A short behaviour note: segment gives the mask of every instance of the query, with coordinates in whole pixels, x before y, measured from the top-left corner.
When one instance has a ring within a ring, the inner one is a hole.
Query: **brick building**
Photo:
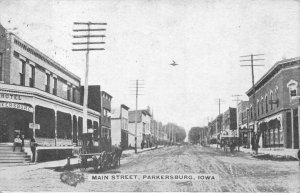
[[[253,129],[259,136],[260,147],[282,147],[295,149],[299,148],[299,113],[300,73],[300,57],[288,59],[277,62],[274,66],[255,83],[255,93],[256,113],[257,119],[255,123],[256,127]],[[250,106],[250,123],[253,122],[254,115],[253,104],[253,89],[251,88],[245,93],[249,96]]]
[[[70,146],[82,139],[83,112],[83,108],[80,102],[80,78],[41,52],[12,33],[9,33],[4,27],[0,25],[0,136],[0,143],[8,142],[12,142],[16,134],[21,133],[25,135],[25,144],[31,137],[35,137],[41,148],[45,145],[54,147],[59,146]],[[99,124],[99,119],[100,113],[92,109],[88,109],[88,118],[87,123],[88,127],[97,128]]]

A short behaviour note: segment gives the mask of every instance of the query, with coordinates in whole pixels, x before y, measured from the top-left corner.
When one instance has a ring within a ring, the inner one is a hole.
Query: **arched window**
[[[259,100],[257,100],[257,108],[256,106],[257,110],[257,116],[261,115],[260,114],[260,109],[259,111],[260,107],[259,104]]]
[[[266,113],[268,113],[268,96],[266,94],[265,99],[265,103]]]
[[[261,112],[262,116],[264,112],[264,100],[265,99],[261,98]]]
[[[273,92],[271,92],[270,95],[271,107],[271,111],[273,108]]]
[[[289,90],[289,94],[291,98],[298,96],[297,95],[297,89],[298,83],[296,81],[292,80],[290,80],[288,84],[287,85],[287,86]]]

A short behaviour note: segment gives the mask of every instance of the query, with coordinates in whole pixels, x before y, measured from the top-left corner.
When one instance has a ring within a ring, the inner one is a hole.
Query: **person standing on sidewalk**
[[[30,141],[30,146],[32,154],[32,162],[35,162],[36,151],[36,147],[37,145],[36,140],[32,137]]]

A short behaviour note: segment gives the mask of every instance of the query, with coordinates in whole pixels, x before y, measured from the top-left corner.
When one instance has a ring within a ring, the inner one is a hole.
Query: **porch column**
[[[294,149],[294,142],[295,144],[294,139],[294,111],[295,110],[291,109],[291,140],[292,144],[291,148]],[[288,138],[287,140],[289,140]]]
[[[33,105],[33,138],[36,138],[35,131],[36,115],[35,114],[35,105]]]
[[[33,136],[31,137],[36,138],[35,131],[36,116],[35,109],[36,105],[35,104],[35,99],[33,96],[33,105],[32,103],[33,109],[33,129],[32,127],[33,131]]]
[[[300,104],[298,107],[298,139],[299,149],[300,147]]]
[[[57,111],[55,108],[54,112],[55,112],[54,122],[55,136],[55,147],[57,144]]]
[[[73,114],[71,114],[71,133],[72,139],[71,137],[72,141],[72,145],[73,143],[73,134],[74,130],[73,132],[74,127],[73,120]]]

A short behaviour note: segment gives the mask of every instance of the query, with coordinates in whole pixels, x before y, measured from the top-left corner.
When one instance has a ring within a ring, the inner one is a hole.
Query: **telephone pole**
[[[93,26],[100,26],[107,25],[107,23],[102,23],[82,22],[74,22],[75,27],[76,26],[84,26],[84,28],[81,28],[73,29],[73,32],[77,34],[72,36],[74,37],[72,38],[79,39],[84,39],[85,41],[76,42],[72,43],[72,44],[77,47],[71,50],[74,51],[82,51],[86,52],[86,59],[85,80],[84,90],[83,105],[83,133],[88,133],[87,122],[87,112],[88,92],[88,83],[89,63],[89,52],[91,51],[104,50],[104,48],[100,48],[96,46],[99,44],[105,44],[105,42],[101,41],[90,41],[91,38],[99,38],[97,37],[103,38],[107,36],[101,34],[95,35],[91,35],[91,32],[95,32],[94,33],[102,31],[106,31],[106,29],[104,28],[90,28]],[[97,45],[93,47],[90,46],[93,45]]]
[[[257,58],[259,59],[254,59],[254,57],[259,56],[265,55],[263,54],[250,54],[252,55],[239,56],[242,58],[247,58],[249,59],[244,59],[239,61],[242,62],[251,62],[250,65],[241,65],[239,66],[246,67],[244,66],[249,66],[251,67],[252,81],[252,91],[250,93],[252,92],[253,94],[252,100],[253,112],[253,131],[255,131],[257,127],[256,122],[257,117],[256,116],[256,108],[255,95],[256,93],[254,79],[254,66],[265,66],[263,65],[253,65],[254,61],[258,61],[263,60],[265,59]],[[250,132],[250,148],[252,147],[251,140],[251,129]],[[248,58],[250,57],[250,59]],[[251,115],[251,112],[250,113]]]
[[[220,133],[222,129],[221,126],[221,121],[219,115],[220,117],[221,111],[221,103],[224,103],[224,100],[220,98],[219,98],[215,101],[217,102],[219,107],[219,111],[217,119],[217,131],[220,130]],[[218,128],[219,126],[219,129]]]
[[[219,109],[219,114],[218,115],[222,114],[221,113],[221,103],[224,103],[224,100],[220,98],[219,98],[215,101],[218,103]]]
[[[236,113],[237,128],[237,135],[239,139],[239,120],[238,105],[240,101],[242,101],[239,97],[243,95],[236,94],[231,96],[233,97],[237,97],[232,101],[236,101],[237,102]]]
[[[135,117],[135,153],[137,153],[137,117],[138,101],[138,96],[140,95],[144,95],[140,93],[141,88],[146,88],[144,87],[140,87],[145,84],[142,82],[145,80],[137,80],[139,79],[133,81],[135,81],[135,87],[128,87],[130,88],[134,88],[135,90],[135,94],[134,94],[136,98],[136,102]]]

